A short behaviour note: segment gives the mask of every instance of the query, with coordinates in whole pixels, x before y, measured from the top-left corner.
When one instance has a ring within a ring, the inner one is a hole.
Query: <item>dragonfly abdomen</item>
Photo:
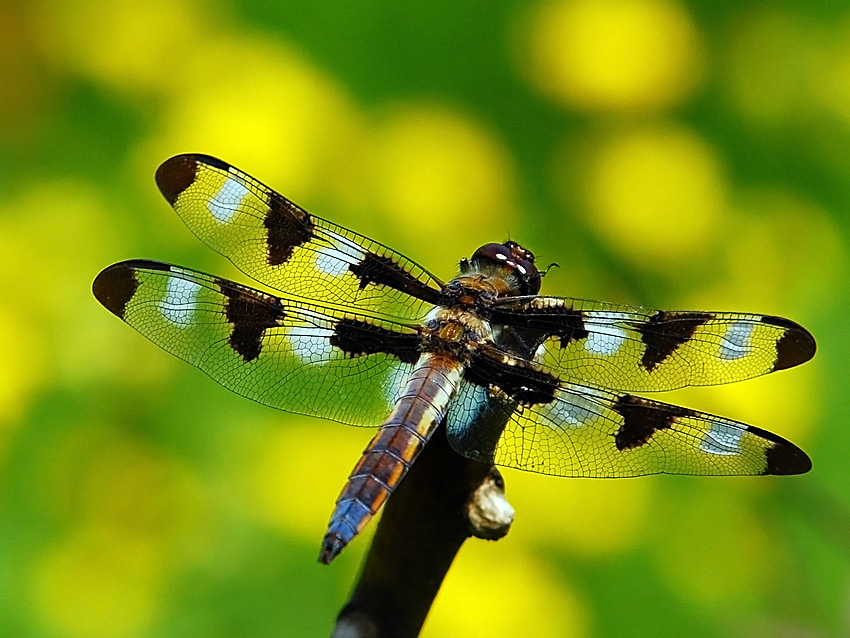
[[[327,564],[359,533],[379,510],[407,472],[437,426],[443,419],[463,373],[463,367],[458,361],[437,353],[425,353],[420,359],[390,415],[367,447],[351,474],[336,503],[322,547],[320,561]]]

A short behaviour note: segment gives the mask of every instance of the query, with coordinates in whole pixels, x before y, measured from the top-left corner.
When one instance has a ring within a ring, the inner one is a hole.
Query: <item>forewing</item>
[[[286,293],[322,304],[357,307],[403,319],[419,319],[426,313],[428,305],[438,302],[441,282],[417,264],[377,242],[311,214],[255,179],[223,161],[204,154],[174,156],[162,164],[156,172],[156,181],[162,193],[188,227],[205,243],[228,258],[242,271],[256,280]]]
[[[469,385],[463,388],[449,426],[449,437],[455,449],[471,459],[531,471],[561,476],[596,478],[631,477],[658,473],[704,475],[728,475],[797,474],[806,472],[812,467],[809,457],[794,444],[770,432],[732,420],[634,396],[574,385],[564,386],[550,403],[521,407],[480,387]],[[470,415],[489,412],[489,426],[498,419],[492,415],[499,413],[505,426],[497,443],[492,432],[469,425]]]
[[[815,342],[810,333],[794,322],[775,316],[738,313],[646,310],[629,306],[566,298],[541,297],[520,308],[495,307],[493,321],[529,329],[547,335],[539,349],[536,361],[546,370],[560,377],[563,382],[608,387],[631,392],[664,391],[687,386],[713,385],[738,381],[797,365],[810,359],[815,354]]]
[[[419,336],[414,328],[377,318],[273,296],[222,278],[159,262],[136,260],[118,263],[102,271],[92,284],[95,297],[109,310],[163,349],[193,364],[227,388],[266,405],[292,412],[327,418],[354,425],[378,425],[384,420],[418,357]]]

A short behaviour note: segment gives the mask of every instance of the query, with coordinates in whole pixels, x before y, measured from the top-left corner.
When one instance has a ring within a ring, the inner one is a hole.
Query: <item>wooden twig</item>
[[[351,598],[339,614],[332,638],[403,638],[417,636],[451,563],[464,541],[471,536],[495,540],[507,534],[513,519],[513,511],[504,496],[504,481],[494,465],[467,460],[450,448],[444,427],[440,426],[386,505]]]

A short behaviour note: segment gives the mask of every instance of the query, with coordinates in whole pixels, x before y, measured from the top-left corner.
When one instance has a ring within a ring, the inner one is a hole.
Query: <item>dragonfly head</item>
[[[511,285],[513,295],[535,295],[539,293],[541,282],[541,275],[534,262],[534,254],[513,241],[508,241],[502,244],[494,243],[487,244],[477,249],[467,264],[468,269],[482,274],[502,277]]]

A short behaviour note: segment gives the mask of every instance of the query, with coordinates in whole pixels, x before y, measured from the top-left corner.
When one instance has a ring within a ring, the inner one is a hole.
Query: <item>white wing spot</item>
[[[595,394],[591,388],[583,388],[584,395],[565,390],[559,395],[558,399],[547,406],[546,411],[549,418],[556,422],[556,426],[580,427],[584,426],[596,418],[600,409],[598,405],[591,397]]]
[[[611,355],[617,352],[622,345],[626,338],[626,330],[616,325],[617,321],[625,321],[628,317],[622,313],[599,311],[587,313],[585,325],[590,333],[585,341],[585,347],[589,352],[599,355]]]
[[[736,455],[741,453],[740,440],[745,430],[740,426],[729,422],[719,421],[713,423],[708,431],[707,430],[700,445],[700,449],[705,452],[712,454],[725,456],[732,455]]]
[[[755,325],[754,323],[746,322],[734,322],[729,325],[724,336],[720,351],[720,357],[725,360],[734,360],[744,357],[750,350],[750,341]]]
[[[308,326],[295,326],[288,333],[289,342],[295,355],[305,363],[320,363],[328,361],[334,349],[330,341],[333,331],[332,329]]]
[[[160,312],[165,319],[176,326],[185,327],[191,324],[196,306],[197,294],[201,287],[200,283],[172,276],[168,281],[165,296],[158,306]]]
[[[366,257],[362,250],[348,243],[344,243],[334,247],[324,248],[316,252],[315,264],[316,268],[321,272],[328,275],[336,277],[342,276],[349,271],[349,266],[360,262]]]
[[[224,183],[218,191],[207,204],[207,208],[215,219],[222,224],[230,222],[237,211],[242,201],[249,191],[245,185],[229,177]]]

